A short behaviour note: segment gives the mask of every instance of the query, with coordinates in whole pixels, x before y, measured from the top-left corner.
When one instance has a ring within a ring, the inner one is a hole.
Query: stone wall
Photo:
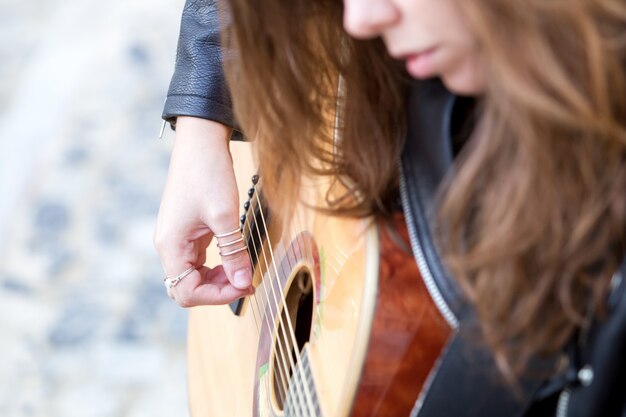
[[[0,417],[86,417],[183,417],[187,415],[185,368],[186,313],[168,300],[161,282],[162,269],[152,246],[152,235],[172,141],[171,132],[158,141],[161,108],[173,66],[182,0],[1,0],[0,11],[0,251]]]

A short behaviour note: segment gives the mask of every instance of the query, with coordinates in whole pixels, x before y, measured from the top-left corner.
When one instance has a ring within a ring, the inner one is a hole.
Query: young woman
[[[503,415],[556,415],[587,416],[626,416],[626,292],[622,281],[626,244],[626,4],[619,0],[344,0],[262,1],[230,0],[225,41],[228,51],[225,61],[240,130],[255,137],[267,194],[276,201],[278,183],[285,208],[297,196],[299,174],[325,166],[321,173],[349,178],[361,197],[356,204],[334,201],[338,212],[357,215],[389,213],[401,188],[407,223],[433,276],[442,314],[459,327],[418,415]],[[234,123],[220,70],[199,44],[217,48],[217,4],[189,1],[185,11],[177,68],[164,117],[194,116],[219,122],[179,117],[177,139],[155,238],[166,272],[174,276],[202,264],[202,253],[213,234],[228,242],[228,233],[237,226],[237,202],[226,142]],[[183,306],[226,302],[251,292],[248,258],[239,252],[224,258],[224,270],[193,270],[168,292]],[[338,102],[341,112],[338,121],[342,137],[334,156],[324,153],[329,117]],[[510,381],[507,389],[492,380],[490,368]],[[445,389],[460,405],[443,400]],[[457,340],[475,340],[457,348]],[[470,365],[461,359],[471,351]]]

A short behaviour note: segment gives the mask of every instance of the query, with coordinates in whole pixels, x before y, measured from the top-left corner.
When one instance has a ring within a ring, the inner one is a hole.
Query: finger
[[[198,270],[198,276],[200,276],[200,281],[196,287],[190,288],[190,285],[183,285],[183,280],[178,286],[174,287],[174,292],[176,300],[182,307],[191,307],[201,305],[205,305],[226,304],[253,293],[253,288],[240,289],[231,285],[222,267],[213,268],[203,267]],[[186,284],[193,284],[191,280]]]
[[[208,284],[212,284],[216,285],[220,287],[232,286],[228,278],[222,265],[219,265],[214,268],[204,267],[199,268],[198,270],[201,275],[202,285]],[[247,291],[247,295],[254,293],[255,289],[252,284],[247,288],[243,290]]]
[[[219,245],[223,269],[230,283],[236,288],[242,289],[249,288],[252,283],[252,269],[249,255],[241,234],[239,233],[233,235],[224,237],[218,237],[218,247]]]
[[[189,238],[190,233],[179,233],[171,233],[167,234],[159,233],[158,238],[155,238],[155,244],[165,275],[170,277],[174,277],[191,267],[196,267],[200,265],[198,257],[199,253],[205,251],[208,244],[208,239],[203,239],[203,236]],[[208,229],[205,234],[210,236]]]
[[[252,292],[249,288],[243,289],[234,288],[230,283],[226,284],[207,284],[199,286],[194,292],[192,297],[190,300],[192,306],[199,305],[204,305],[227,304],[246,296],[250,295]]]
[[[184,299],[186,294],[190,293],[191,289],[198,285],[202,279],[200,274],[195,267],[190,267],[180,274],[175,276],[167,275],[164,283],[167,289],[167,294],[169,298],[180,304],[184,303]],[[177,289],[179,285],[184,288],[181,295]]]
[[[222,256],[222,264],[225,274],[232,285],[237,288],[244,289],[250,287],[252,283],[252,270],[249,256],[247,250],[245,249],[240,252],[227,256]]]
[[[205,264],[207,259],[207,251],[206,249],[210,243],[212,238],[212,234],[207,234],[199,239],[199,244],[197,245],[196,266],[201,266]]]

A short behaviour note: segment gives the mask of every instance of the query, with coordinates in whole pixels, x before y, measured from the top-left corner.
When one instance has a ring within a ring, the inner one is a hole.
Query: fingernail
[[[251,274],[249,269],[243,269],[235,272],[234,279],[234,283],[237,287],[242,288],[244,288],[250,285],[251,281]]]

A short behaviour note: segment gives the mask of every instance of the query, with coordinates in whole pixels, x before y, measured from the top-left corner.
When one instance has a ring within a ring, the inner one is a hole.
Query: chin
[[[448,90],[456,94],[466,96],[478,96],[483,94],[486,89],[485,80],[473,71],[471,72],[462,72],[450,75],[444,75],[441,77],[442,81]]]

